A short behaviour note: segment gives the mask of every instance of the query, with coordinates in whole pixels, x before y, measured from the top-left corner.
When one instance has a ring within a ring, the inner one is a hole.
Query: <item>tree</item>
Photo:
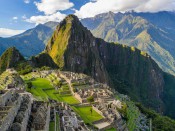
[[[91,96],[87,98],[87,100],[90,104],[94,102],[94,98],[95,97]]]
[[[32,82],[28,82],[27,85],[28,88],[31,89],[33,85],[32,86]]]

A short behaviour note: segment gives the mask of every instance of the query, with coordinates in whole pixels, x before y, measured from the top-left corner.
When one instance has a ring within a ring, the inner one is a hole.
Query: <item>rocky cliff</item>
[[[133,47],[132,48],[122,45],[118,44],[114,44],[108,43],[100,39],[96,39],[81,23],[76,16],[70,15],[64,19],[57,28],[50,40],[46,48],[46,52],[52,57],[55,63],[62,69],[77,72],[81,72],[92,76],[98,81],[110,84],[120,92],[128,94],[133,99],[141,102],[148,107],[151,107],[159,111],[163,111],[163,103],[161,97],[163,91],[164,83],[163,74],[161,70],[155,62],[151,58],[151,57],[144,52],[140,51]]]
[[[144,105],[148,107],[152,107],[160,111],[163,109],[163,103],[161,99],[162,94],[163,92],[164,82],[163,73],[161,69],[159,67],[151,58],[148,54],[133,47],[130,47],[123,45],[111,43],[108,43],[103,40],[99,39],[96,39],[96,43],[98,43],[98,45],[100,53],[100,57],[103,62],[108,73],[113,83],[112,83],[114,88],[115,88],[120,92],[124,94],[127,94],[132,98],[137,101],[144,103]]]

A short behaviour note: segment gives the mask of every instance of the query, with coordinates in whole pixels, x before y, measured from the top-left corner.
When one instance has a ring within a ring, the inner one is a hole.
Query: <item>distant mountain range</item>
[[[88,29],[84,27],[77,17],[73,15],[69,15],[59,24],[51,37],[48,42],[44,51],[36,56],[34,56],[29,60],[25,60],[16,48],[10,48],[4,52],[0,59],[0,73],[4,71],[5,69],[14,67],[20,74],[24,74],[29,72],[36,68],[41,68],[46,67],[69,71],[79,73],[83,73],[93,77],[96,80],[103,83],[106,83],[117,90],[119,92],[127,95],[131,97],[131,99],[137,102],[141,102],[145,107],[150,107],[163,114],[175,118],[175,96],[174,98],[175,90],[175,77],[167,73],[163,72],[153,59],[146,53],[137,49],[137,48],[124,45],[106,42],[99,38],[95,38],[92,34]]]
[[[30,57],[30,56],[39,54],[42,50],[43,51],[47,42],[51,36],[53,32],[58,24],[57,22],[47,22],[49,23],[41,24],[37,25],[35,28],[31,29],[28,30],[23,33],[12,37],[6,38],[0,38],[0,56],[7,48],[11,47],[15,47],[26,57]]]
[[[175,19],[175,13],[173,12],[144,13],[129,12],[123,13],[116,13],[108,12],[110,13],[101,14],[91,18],[82,19],[81,22],[86,27],[92,32],[95,37],[101,38],[108,42],[111,42],[125,44],[132,47],[135,47],[143,51],[148,53],[158,64],[163,70],[174,75],[175,75],[175,23],[174,25]],[[9,47],[14,46],[21,52],[24,57],[30,57],[39,53],[44,50],[45,46],[52,34],[54,30],[58,24],[57,22],[47,22],[49,23],[39,25],[34,28],[27,31],[19,35],[8,38],[0,38],[0,55]]]
[[[91,31],[95,37],[101,38],[105,40],[105,41],[118,43],[125,44],[129,46],[132,46],[137,48],[148,53],[158,64],[163,70],[170,73],[175,75],[175,20],[175,14],[172,12],[147,13],[137,13],[133,12],[121,13],[117,13],[115,14],[111,12],[103,14],[101,14],[96,16],[92,18],[88,18],[81,20],[84,26],[91,30]]]

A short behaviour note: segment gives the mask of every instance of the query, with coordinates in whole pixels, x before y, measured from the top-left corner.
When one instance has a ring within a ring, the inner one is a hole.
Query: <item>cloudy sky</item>
[[[171,11],[175,9],[175,0],[1,0],[0,5],[0,37],[6,37],[21,33],[22,32],[35,26],[40,23],[44,23],[50,21],[61,21],[66,15],[70,14],[74,14],[78,16],[79,18],[83,18],[92,17],[98,14],[108,12],[110,11],[115,12],[123,12],[127,11],[134,10],[137,12],[150,12],[167,11]]]

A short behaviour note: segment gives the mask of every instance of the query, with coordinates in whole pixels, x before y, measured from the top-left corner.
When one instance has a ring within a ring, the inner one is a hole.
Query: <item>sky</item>
[[[41,24],[45,23],[49,21],[55,21],[59,22],[65,18],[67,14],[73,14],[77,15],[80,19],[84,18],[93,17],[98,14],[105,13],[110,11],[115,12],[124,12],[133,10],[137,12],[147,12],[170,11],[174,11],[175,7],[175,0],[1,0],[0,3],[0,37],[7,37],[15,35],[23,32],[28,29],[35,27],[36,25],[41,23]]]

